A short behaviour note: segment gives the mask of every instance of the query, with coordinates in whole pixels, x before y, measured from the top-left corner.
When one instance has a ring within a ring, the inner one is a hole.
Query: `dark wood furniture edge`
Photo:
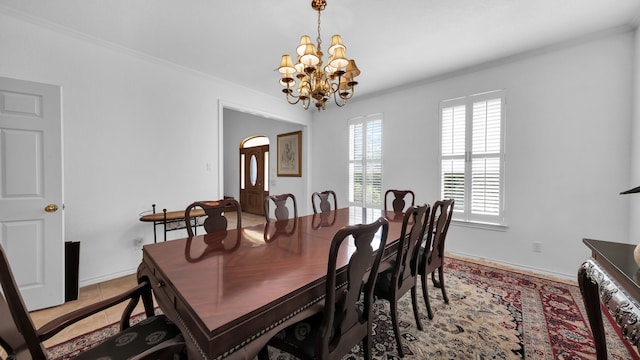
[[[622,335],[634,345],[640,352],[640,310],[631,296],[624,290],[624,286],[620,284],[613,278],[616,274],[617,269],[613,266],[605,266],[606,262],[598,263],[592,258],[583,263],[578,272],[578,282],[585,306],[594,340],[598,360],[608,359],[607,348],[600,303],[604,304],[607,310],[614,318],[621,331]]]
[[[597,359],[607,359],[607,349],[600,304],[599,287],[598,283],[594,276],[593,267],[595,264],[591,259],[583,263],[578,272],[578,282],[593,337],[596,350]]]

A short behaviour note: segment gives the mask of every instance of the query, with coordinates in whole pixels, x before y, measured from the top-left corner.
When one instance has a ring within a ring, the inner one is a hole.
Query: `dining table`
[[[371,244],[378,251],[384,251],[380,272],[395,254],[402,227],[403,214],[379,209],[356,207],[347,207],[330,211],[224,231],[198,235],[144,246],[142,260],[137,273],[139,281],[150,281],[156,302],[161,311],[182,330],[190,359],[254,359],[262,347],[280,330],[317,312],[322,308],[325,291],[329,249],[335,233],[344,226],[373,222],[384,216],[389,222],[389,231],[385,248],[379,250],[380,230]],[[344,273],[354,246],[351,238],[341,247],[337,263],[339,286],[345,282]]]

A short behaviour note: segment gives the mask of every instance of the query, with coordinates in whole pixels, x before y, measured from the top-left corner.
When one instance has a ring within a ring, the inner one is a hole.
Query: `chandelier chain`
[[[318,22],[317,33],[318,31],[317,40],[317,49],[320,53],[321,49],[321,42],[322,44],[321,37],[321,12],[322,11],[318,10]]]

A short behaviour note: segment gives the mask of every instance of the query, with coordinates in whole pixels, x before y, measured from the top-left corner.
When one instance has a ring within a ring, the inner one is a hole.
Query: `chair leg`
[[[398,323],[397,306],[397,302],[395,301],[390,301],[391,316],[397,345],[397,349],[399,357],[403,357],[404,356],[402,348],[402,344],[400,335],[399,330]]]
[[[155,311],[154,307],[152,291],[150,287],[149,287],[148,291],[143,291],[142,295],[141,295],[143,306],[145,310],[146,317],[150,317],[155,315]]]
[[[431,275],[431,277],[434,287],[439,288],[440,288],[441,284],[440,286],[440,281],[438,280],[436,280],[435,276],[435,272],[432,272]]]
[[[414,315],[416,322],[417,327],[421,332],[423,329],[419,315],[417,303],[417,295],[416,286],[414,286],[411,290],[411,294],[412,304]]]
[[[428,275],[425,274],[420,276],[421,279],[422,291],[423,296],[427,310],[428,314],[428,317],[430,320],[433,319],[433,313],[431,308],[430,305],[428,293],[427,283],[427,279]]]
[[[269,355],[267,345],[265,345],[260,351],[258,354],[258,359],[261,360],[269,360]]]
[[[372,356],[371,349],[372,346],[371,341],[371,328],[369,328],[368,333],[363,340],[363,347],[364,359],[367,360],[372,360]]]
[[[449,302],[448,296],[447,296],[445,288],[445,283],[443,266],[440,266],[438,269],[440,286],[442,292],[443,298],[446,304],[450,303]]]

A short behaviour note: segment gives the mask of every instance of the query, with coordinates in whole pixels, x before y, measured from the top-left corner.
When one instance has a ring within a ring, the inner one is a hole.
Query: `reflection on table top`
[[[197,314],[202,326],[212,333],[223,331],[226,327],[237,324],[239,318],[246,317],[282,298],[324,282],[330,243],[338,229],[347,225],[373,222],[385,214],[390,223],[388,245],[399,237],[403,215],[376,209],[365,209],[351,206],[323,215],[318,214],[300,217],[296,221],[292,220],[256,225],[237,230],[202,235],[144,246],[145,260],[153,263],[178,296]],[[338,267],[344,267],[349,259],[351,242],[343,248],[338,259]]]

